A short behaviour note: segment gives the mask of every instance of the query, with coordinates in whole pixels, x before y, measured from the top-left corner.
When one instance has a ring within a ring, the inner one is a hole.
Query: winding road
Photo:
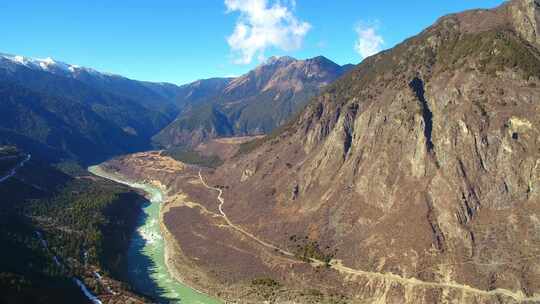
[[[343,274],[355,276],[363,276],[372,279],[377,279],[388,280],[411,286],[420,286],[438,288],[447,288],[460,290],[465,293],[477,294],[487,296],[506,296],[520,302],[540,302],[540,294],[536,294],[530,297],[526,295],[521,291],[515,292],[511,290],[501,288],[490,290],[484,290],[462,284],[451,282],[434,282],[424,281],[414,278],[409,278],[390,273],[382,273],[365,271],[344,266],[340,260],[333,260],[329,263],[331,268]],[[217,200],[219,201],[218,209],[221,215],[230,227],[236,230],[249,238],[266,247],[279,252],[287,256],[294,257],[295,255],[288,251],[262,240],[233,223],[226,214],[223,209],[224,201],[223,196],[223,190],[219,188],[210,186],[205,181],[199,169],[199,177],[202,184],[207,188],[218,192]],[[316,266],[325,265],[323,261],[311,258],[311,265]]]
[[[218,192],[217,200],[220,202],[218,206],[219,211],[224,220],[226,221],[229,226],[248,237],[262,245],[266,247],[277,251],[287,256],[294,257],[295,255],[288,251],[282,249],[274,245],[264,241],[258,238],[254,235],[248,232],[242,228],[232,223],[223,210],[224,199],[222,198],[223,190],[219,188],[209,186],[204,180],[202,176],[200,169],[199,171],[199,178],[202,183],[206,188],[214,190]]]
[[[16,174],[18,169],[22,168],[31,158],[31,154],[28,154],[22,161],[13,168],[11,169],[7,175],[0,177],[0,183],[1,183],[12,177]]]

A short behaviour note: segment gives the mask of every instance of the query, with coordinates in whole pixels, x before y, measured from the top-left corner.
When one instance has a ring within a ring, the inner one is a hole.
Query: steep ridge
[[[158,109],[161,102],[157,100],[154,105],[144,96],[136,91],[128,97],[123,92],[122,87],[104,79],[104,75],[89,69],[75,68],[48,60],[49,66],[42,62],[44,68],[33,61],[26,61],[18,56],[19,61],[2,54],[0,58],[0,98],[2,99],[0,115],[1,143],[17,145],[33,154],[40,155],[52,160],[71,158],[86,164],[103,160],[116,155],[150,148],[150,138],[173,119],[175,112],[168,113],[167,108]],[[85,73],[110,85],[106,88],[102,86],[88,84],[77,79],[75,73]],[[120,76],[106,76],[116,79]]]
[[[290,236],[301,235],[338,250],[335,262],[348,268],[373,273],[385,273],[435,284],[421,289],[408,288],[405,283],[357,274],[353,279],[378,288],[358,290],[356,296],[384,302],[430,303],[435,302],[457,303],[459,297],[437,284],[461,285],[485,291],[474,296],[478,303],[507,303],[533,301],[540,293],[540,195],[540,135],[539,96],[540,56],[536,20],[540,15],[538,2],[531,0],[513,0],[493,10],[474,10],[441,18],[436,24],[392,49],[367,59],[350,73],[324,90],[297,119],[277,135],[261,140],[254,150],[225,164],[209,177],[209,184],[223,185],[227,217],[232,223],[269,244],[286,244]],[[489,295],[489,291],[498,289],[523,296],[519,298],[499,298]]]
[[[64,97],[58,97],[32,91],[15,84],[0,82],[0,95],[3,101],[0,105],[0,131],[1,137],[0,142],[15,144],[47,159],[70,158],[84,162],[93,162],[122,153],[131,152],[148,147],[148,140],[145,140],[144,131],[137,128],[130,132],[129,125],[124,125],[106,115],[100,115],[93,107],[76,100]],[[132,133],[137,129],[144,134]]]
[[[116,155],[150,148],[150,138],[171,121],[178,112],[175,96],[177,87],[172,85],[141,82],[56,61],[52,59],[39,60],[18,56],[0,54],[0,97],[3,101],[0,105],[0,131],[2,143],[17,145],[35,154],[53,161],[69,158],[85,163],[95,163]]]
[[[237,78],[214,78],[200,80],[181,86],[171,84],[137,81],[128,78],[58,61],[51,58],[37,59],[15,55],[0,54],[0,82],[3,86],[20,87],[44,98],[55,98],[68,107],[85,107],[85,111],[92,112],[108,125],[94,122],[90,125],[95,128],[110,128],[112,136],[105,135],[100,138],[90,138],[95,143],[101,140],[100,147],[107,152],[90,151],[96,156],[91,159],[86,155],[78,154],[70,143],[60,146],[8,126],[3,131],[6,144],[16,144],[38,154],[55,154],[51,151],[56,149],[61,153],[87,163],[103,160],[110,156],[150,148],[151,140],[158,145],[168,147],[182,145],[193,146],[214,137],[267,133],[285,122],[324,86],[329,84],[350,69],[351,65],[340,66],[323,57],[301,60],[296,60],[290,57],[272,58],[249,73]],[[67,127],[75,130],[88,128],[78,121],[71,119],[69,113],[63,114],[44,105],[44,111],[54,112],[59,120],[70,120],[72,124]],[[56,124],[48,121],[45,129],[57,128]],[[69,142],[69,134],[63,134],[60,141]],[[122,135],[116,136],[116,129],[121,129]],[[103,139],[117,144],[103,144]],[[118,148],[119,143],[127,143],[124,148]],[[29,107],[24,102],[19,101],[21,107]],[[5,94],[4,99],[14,99]],[[15,117],[26,115],[18,112]],[[17,112],[15,107],[11,112]]]
[[[34,88],[38,86],[40,91],[46,88],[46,84],[50,84],[54,80],[44,77],[53,75],[61,78],[56,78],[56,84],[66,91],[70,96],[74,94],[64,88],[74,86],[81,83],[98,91],[114,94],[116,98],[127,99],[145,107],[152,111],[158,110],[159,113],[170,119],[178,112],[175,105],[175,98],[177,93],[178,87],[174,85],[166,83],[156,83],[133,80],[122,76],[109,73],[100,72],[91,68],[83,67],[58,61],[51,58],[41,59],[37,59],[16,55],[0,54],[0,75],[12,81],[17,81]],[[59,79],[63,80],[64,84],[60,83]],[[88,89],[83,87],[83,91]]]
[[[206,90],[199,90],[189,94],[191,100],[189,104],[194,106],[186,108],[173,122],[153,138],[155,142],[165,147],[182,145],[195,146],[201,142],[217,137],[254,135],[268,133],[277,127],[283,124],[325,86],[329,84],[351,69],[351,65],[340,66],[321,56],[314,58],[300,61],[290,57],[273,57],[253,70],[242,76],[232,79],[215,79],[212,84],[207,80],[189,85],[185,88],[197,88],[204,85],[212,87]]]
[[[198,80],[194,82],[180,86],[176,95],[176,101],[179,105],[183,105],[183,109],[187,110],[198,104],[206,102],[209,99],[217,98],[220,93],[224,90],[233,78],[212,78],[206,79]]]

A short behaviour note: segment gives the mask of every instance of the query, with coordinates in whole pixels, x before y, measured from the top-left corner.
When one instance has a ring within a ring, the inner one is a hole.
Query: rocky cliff
[[[476,10],[443,17],[425,31],[389,50],[367,59],[350,73],[324,90],[297,119],[278,134],[259,141],[254,150],[222,166],[211,178],[214,183],[224,185],[225,211],[233,223],[271,243],[286,244],[291,237],[302,235],[338,251],[333,263],[372,273],[387,273],[428,283],[422,288],[397,280],[376,279],[366,275],[349,276],[348,280],[364,282],[354,296],[384,303],[493,303],[534,302],[540,300],[540,62],[538,22],[540,7],[536,0],[513,0],[493,10]],[[445,284],[474,288],[444,288]]]

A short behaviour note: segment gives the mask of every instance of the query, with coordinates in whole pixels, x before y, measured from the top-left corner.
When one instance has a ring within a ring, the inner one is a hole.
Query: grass
[[[246,154],[256,149],[265,143],[272,141],[276,142],[280,136],[288,131],[292,130],[295,124],[299,120],[299,116],[304,112],[300,111],[285,124],[275,129],[270,133],[263,137],[259,138],[240,144],[238,151],[236,155],[241,155]]]
[[[332,251],[329,246],[322,248],[318,241],[311,240],[307,237],[300,237],[295,235],[289,236],[289,241],[291,241],[295,247],[295,257],[307,263],[310,263],[312,259],[323,261],[328,268],[332,260],[335,256],[336,250]]]
[[[276,303],[276,299],[278,296],[279,290],[283,285],[271,278],[263,278],[256,278],[251,281],[251,285],[255,291],[258,297],[260,297],[269,303]]]
[[[271,278],[255,278],[257,279],[253,279],[251,283],[254,286],[260,286],[273,287],[277,287],[281,286],[281,284],[273,279]]]
[[[84,168],[78,163],[72,160],[65,160],[54,165],[54,167],[63,172],[71,176],[79,176],[88,175],[88,171]]]
[[[205,156],[198,152],[182,147],[175,147],[165,150],[163,154],[166,156],[169,156],[178,161],[190,164],[211,168],[216,168],[220,166],[223,162],[219,157],[214,155],[210,156]]]
[[[513,33],[509,31],[501,29],[486,32],[470,34],[466,34],[452,37],[449,42],[444,45],[438,53],[437,60],[443,70],[458,68],[469,65],[473,62],[478,63],[478,70],[493,75],[508,68],[520,71],[524,79],[529,79],[529,77],[540,75],[540,65],[539,54]]]

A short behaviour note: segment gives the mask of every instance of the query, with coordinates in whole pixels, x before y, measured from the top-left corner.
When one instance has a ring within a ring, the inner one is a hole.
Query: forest
[[[0,303],[23,303],[27,302],[46,303],[54,302],[61,303],[83,303],[87,301],[70,278],[75,277],[84,279],[92,269],[118,280],[124,280],[127,272],[126,253],[130,238],[136,225],[144,198],[126,187],[88,175],[71,176],[52,166],[33,160],[18,171],[16,175],[0,184],[0,241],[3,248],[0,252],[0,289],[4,291],[0,295]],[[13,160],[23,158],[24,154],[15,150],[3,153],[13,156],[0,158],[0,168],[6,169]],[[92,288],[99,292],[99,284],[95,284]],[[61,290],[58,297],[51,290]]]

